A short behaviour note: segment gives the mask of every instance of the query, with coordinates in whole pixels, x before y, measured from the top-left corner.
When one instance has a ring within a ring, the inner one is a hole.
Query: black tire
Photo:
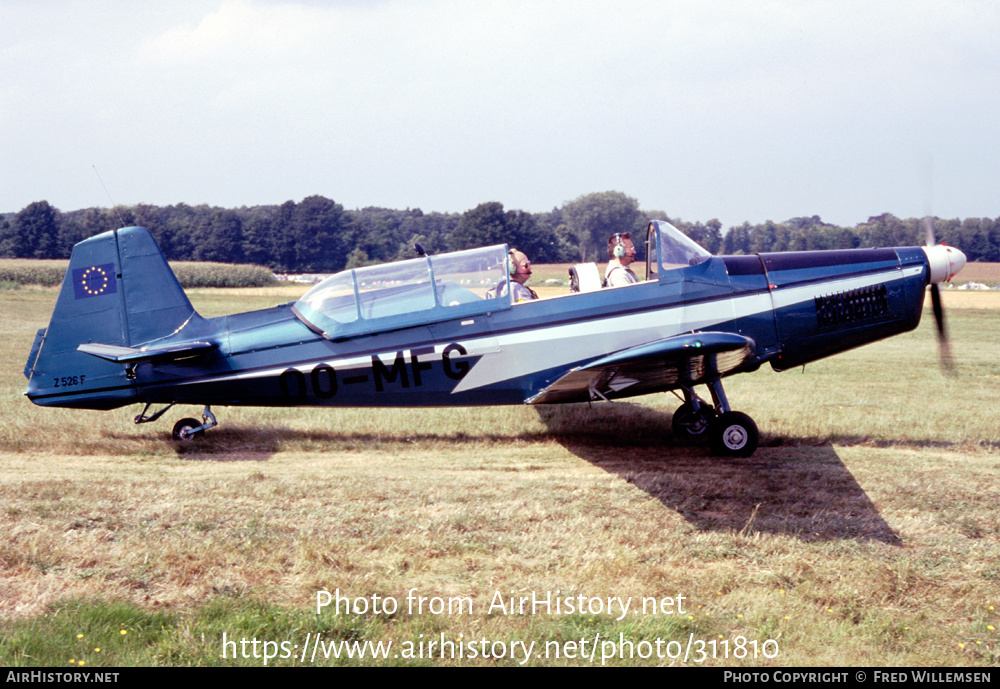
[[[714,409],[711,405],[701,404],[699,410],[695,411],[690,403],[684,402],[674,413],[672,419],[672,431],[675,436],[682,439],[691,439],[703,437],[710,427],[715,414]]]
[[[203,425],[203,423],[193,418],[185,418],[178,421],[173,427],[172,436],[175,441],[186,442],[202,436],[205,431],[201,431],[192,434],[191,431]]]
[[[721,415],[713,422],[711,430],[711,440],[713,452],[718,455],[732,457],[748,457],[752,455],[758,445],[759,431],[754,421],[746,414],[739,412],[728,412]]]

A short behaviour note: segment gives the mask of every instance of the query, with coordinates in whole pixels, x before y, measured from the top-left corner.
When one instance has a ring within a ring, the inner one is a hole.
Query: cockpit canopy
[[[309,327],[329,339],[337,339],[507,310],[511,308],[510,297],[498,287],[509,280],[508,251],[505,245],[487,247],[347,270],[331,276],[311,289],[293,305],[293,312]],[[649,224],[647,236],[647,280],[654,280],[669,270],[699,264],[712,256],[668,222],[654,221]]]
[[[495,296],[500,290],[494,289],[508,279],[507,246],[498,245],[488,247],[347,270],[333,275],[315,286],[294,304],[293,311],[308,326],[329,339],[334,339],[493,312],[512,308],[508,295]]]

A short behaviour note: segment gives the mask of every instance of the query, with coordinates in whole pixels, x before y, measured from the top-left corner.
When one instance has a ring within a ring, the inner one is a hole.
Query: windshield
[[[506,246],[489,247],[348,270],[331,276],[311,289],[293,305],[293,312],[311,328],[331,339],[382,330],[404,327],[510,308],[509,297],[497,298],[487,292],[506,279]]]
[[[647,240],[647,279],[656,279],[660,269],[664,270],[697,265],[711,257],[711,253],[704,249],[667,221],[652,221],[648,227]]]

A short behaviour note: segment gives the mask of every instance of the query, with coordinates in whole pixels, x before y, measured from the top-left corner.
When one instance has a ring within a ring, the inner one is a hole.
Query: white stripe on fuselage
[[[626,349],[692,331],[706,330],[720,323],[765,313],[813,300],[816,296],[865,287],[909,277],[922,272],[922,266],[902,271],[895,269],[871,274],[778,289],[770,292],[731,297],[696,303],[677,303],[661,309],[549,327],[534,328],[497,336],[500,353],[480,360],[458,384],[452,392],[463,392],[529,374],[593,359]]]

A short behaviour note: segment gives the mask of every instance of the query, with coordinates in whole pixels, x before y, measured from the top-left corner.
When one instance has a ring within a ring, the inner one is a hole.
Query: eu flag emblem
[[[74,288],[74,294],[76,299],[88,298],[117,292],[117,284],[114,263],[109,263],[74,270],[72,276]]]

